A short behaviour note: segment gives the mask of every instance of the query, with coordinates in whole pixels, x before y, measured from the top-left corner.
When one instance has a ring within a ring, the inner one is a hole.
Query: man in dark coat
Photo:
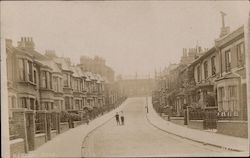
[[[117,124],[118,125],[120,125],[120,121],[118,111],[115,116]]]

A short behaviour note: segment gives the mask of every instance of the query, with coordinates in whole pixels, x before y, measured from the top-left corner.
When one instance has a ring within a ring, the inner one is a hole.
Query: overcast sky
[[[16,45],[17,40],[22,36],[29,36],[33,37],[37,50],[43,53],[47,49],[51,49],[56,51],[58,56],[70,57],[74,63],[79,63],[79,56],[84,55],[91,57],[97,55],[106,59],[106,63],[114,69],[116,74],[129,75],[135,75],[136,71],[140,75],[154,75],[154,69],[161,70],[170,63],[178,63],[182,54],[182,48],[186,48],[195,47],[197,43],[203,47],[211,47],[214,43],[214,39],[219,36],[221,24],[221,18],[220,11],[227,13],[226,20],[226,24],[233,30],[245,23],[248,17],[248,1],[237,1],[231,2],[223,1],[219,2],[211,1],[212,2],[184,1],[175,2],[167,1],[158,1],[116,2],[112,1],[98,2],[32,2],[18,2],[1,2],[1,16],[2,36],[5,38],[11,38]]]

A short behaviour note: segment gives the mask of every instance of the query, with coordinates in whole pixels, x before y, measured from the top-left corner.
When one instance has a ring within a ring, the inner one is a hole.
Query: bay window
[[[216,73],[215,58],[215,57],[214,55],[211,59],[211,69],[212,75],[215,75]]]
[[[18,59],[18,63],[19,71],[18,70],[19,74],[19,80],[24,81],[25,79],[25,65],[24,67],[25,64],[24,59],[20,59],[22,58]]]
[[[225,71],[227,72],[231,71],[231,51],[229,50],[228,49],[225,53]]]
[[[243,42],[241,43],[236,46],[237,60],[237,66],[239,67],[244,66],[245,62],[245,58],[244,47],[244,43]]]
[[[32,66],[33,68],[32,63],[33,62],[29,61],[28,60],[27,67],[28,78],[30,82],[33,82],[33,74],[32,73],[33,71]]]

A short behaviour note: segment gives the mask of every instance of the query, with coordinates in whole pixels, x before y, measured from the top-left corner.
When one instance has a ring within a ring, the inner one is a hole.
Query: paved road
[[[154,127],[148,122],[146,118],[145,105],[145,98],[131,98],[127,100],[127,105],[124,106],[125,124],[124,126],[116,126],[115,118],[100,127],[89,135],[86,139],[84,143],[85,149],[84,147],[83,156],[86,157],[106,157],[115,156],[113,157],[124,156],[126,157],[131,156],[196,156],[200,156],[202,155],[207,156],[218,155],[216,154],[227,152],[225,151],[214,147],[208,146],[177,137],[162,131]]]

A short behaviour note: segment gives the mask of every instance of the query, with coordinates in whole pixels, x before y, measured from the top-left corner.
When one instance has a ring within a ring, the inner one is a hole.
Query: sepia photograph
[[[250,0],[235,1],[231,0],[206,0],[202,1],[184,0],[173,1],[169,0],[124,0],[118,1],[111,0],[61,1],[0,1],[1,73],[1,158],[62,158],[105,157],[249,157],[250,85]]]

